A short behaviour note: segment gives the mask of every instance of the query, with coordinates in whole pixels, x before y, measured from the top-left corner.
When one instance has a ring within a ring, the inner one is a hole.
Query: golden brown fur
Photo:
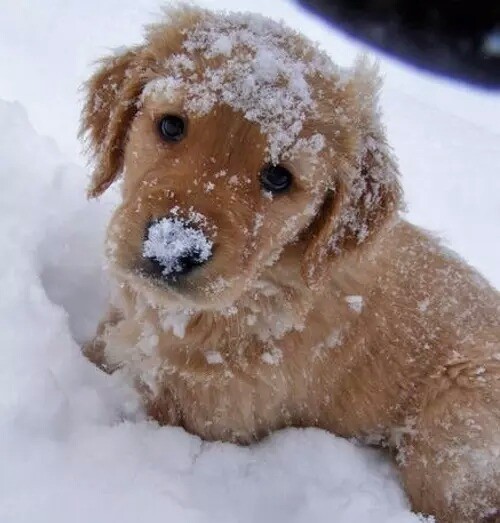
[[[327,74],[306,76],[317,108],[308,113],[297,139],[307,140],[320,132],[327,144],[318,151],[295,145],[283,153],[281,161],[296,175],[291,193],[270,198],[262,193],[257,176],[265,162],[268,144],[260,126],[230,106],[219,102],[206,114],[190,114],[179,94],[163,97],[144,94],[146,84],[169,73],[165,59],[182,52],[186,33],[201,22],[223,16],[192,8],[171,10],[166,21],[149,29],[145,44],[105,60],[89,82],[82,128],[97,159],[89,196],[99,196],[123,171],[122,200],[108,228],[108,254],[117,284],[112,307],[85,353],[105,369],[127,371],[143,393],[148,412],[162,423],[180,425],[206,439],[249,443],[285,426],[317,426],[343,436],[376,441],[394,449],[403,482],[415,510],[438,515],[438,522],[472,522],[491,515],[500,505],[500,300],[497,292],[475,272],[426,233],[397,217],[401,198],[397,170],[377,119],[376,94],[378,81],[368,66],[361,64],[345,79],[332,67]],[[164,216],[175,206],[183,213],[193,209],[207,217],[206,235],[214,234],[215,257],[178,286],[164,286],[138,274],[146,223]],[[155,123],[166,112],[189,116],[188,136],[175,145],[160,143]],[[296,60],[327,60],[315,47],[294,32],[275,26],[286,35],[283,45]],[[192,55],[197,70],[220,65],[221,58]]]

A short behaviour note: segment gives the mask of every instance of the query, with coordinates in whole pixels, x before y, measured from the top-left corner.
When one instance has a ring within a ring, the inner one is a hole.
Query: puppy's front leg
[[[112,373],[114,369],[107,365],[105,354],[105,349],[106,343],[104,337],[105,333],[109,328],[114,326],[121,321],[123,317],[120,311],[111,305],[106,314],[99,324],[95,335],[93,339],[82,346],[82,353],[94,364],[107,373]]]
[[[437,523],[472,523],[500,521],[500,361],[493,358],[482,363],[470,361],[448,366],[445,372],[436,380],[422,412],[416,421],[414,429],[399,448],[399,458],[403,480],[415,510],[437,516]]]

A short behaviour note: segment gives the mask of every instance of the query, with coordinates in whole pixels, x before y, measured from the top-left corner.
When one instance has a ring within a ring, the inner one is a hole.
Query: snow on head
[[[206,115],[217,103],[223,103],[242,113],[246,119],[259,125],[262,133],[267,136],[269,161],[277,164],[281,153],[295,144],[307,116],[314,113],[316,108],[309,83],[310,77],[328,75],[337,70],[324,54],[282,24],[256,14],[244,13],[230,13],[224,15],[212,16],[208,14],[202,18],[194,28],[186,32],[181,52],[167,59],[165,65],[168,72],[166,76],[152,80],[145,88],[143,96],[170,98],[173,91],[182,92],[185,108],[196,115]],[[311,144],[317,149],[322,142],[320,135],[313,135]],[[194,65],[196,60],[203,60],[203,66],[198,69]]]
[[[191,222],[175,217],[171,218],[164,218],[153,223],[149,228],[147,234],[147,238],[143,246],[143,257],[153,259],[159,262],[163,269],[161,274],[168,276],[183,271],[185,259],[188,257],[192,258],[197,263],[201,263],[207,260],[211,254],[213,242],[206,237],[203,231],[192,226]]]

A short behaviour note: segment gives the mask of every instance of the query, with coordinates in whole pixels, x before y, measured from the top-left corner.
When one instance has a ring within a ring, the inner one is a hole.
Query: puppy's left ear
[[[363,58],[354,69],[351,79],[345,88],[350,113],[348,133],[354,133],[352,150],[341,158],[333,159],[331,188],[316,219],[311,228],[311,238],[306,248],[302,266],[302,274],[308,286],[313,289],[319,289],[325,276],[332,268],[336,261],[350,253],[357,251],[374,239],[377,235],[391,220],[402,206],[402,195],[397,164],[387,143],[378,108],[378,94],[380,83],[376,66],[368,64]]]
[[[101,60],[99,68],[84,86],[86,93],[86,98],[81,118],[80,137],[84,139],[95,158],[95,167],[87,193],[89,198],[97,197],[107,189],[119,175],[123,167],[123,154],[129,127],[132,120],[137,111],[136,103],[145,82],[141,74],[141,47],[137,47]]]

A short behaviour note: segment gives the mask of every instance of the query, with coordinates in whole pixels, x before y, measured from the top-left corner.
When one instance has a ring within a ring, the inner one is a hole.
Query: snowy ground
[[[381,454],[316,430],[288,430],[252,448],[204,443],[176,428],[161,428],[143,419],[133,392],[115,378],[102,375],[79,355],[79,344],[91,335],[106,299],[106,279],[101,270],[101,246],[105,224],[117,196],[111,192],[98,202],[86,202],[83,194],[87,174],[76,138],[79,106],[78,84],[89,74],[90,63],[109,48],[139,41],[142,23],[152,19],[160,4],[157,0],[53,0],[35,3],[28,0],[0,0],[0,64],[0,144],[0,463],[0,521],[8,523],[125,522],[165,520],[169,522],[343,522],[404,523],[416,522],[398,485],[396,474]],[[500,97],[440,82],[386,60],[382,63],[387,77],[384,104],[390,138],[400,159],[411,219],[444,235],[455,249],[500,287]],[[281,17],[323,43],[338,63],[350,64],[359,47],[281,0],[238,2],[238,6]],[[212,0],[203,4],[235,8],[231,0]]]

